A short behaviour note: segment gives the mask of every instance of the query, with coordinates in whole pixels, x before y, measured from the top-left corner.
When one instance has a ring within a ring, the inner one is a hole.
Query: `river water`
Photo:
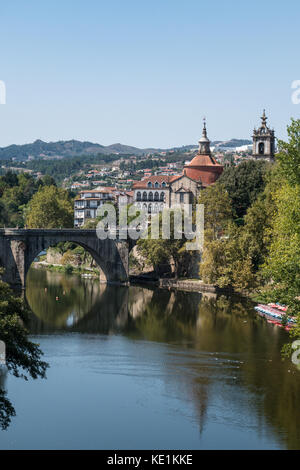
[[[153,288],[108,286],[93,280],[31,268],[27,281],[26,298],[33,312],[30,324],[32,340],[39,343],[49,367],[46,379],[24,381],[8,374],[4,381],[9,399],[17,411],[6,431],[0,431],[0,449],[300,449],[300,372],[289,360],[282,362],[279,351],[288,338],[287,333],[256,315],[251,302],[241,299],[197,293],[175,292]]]

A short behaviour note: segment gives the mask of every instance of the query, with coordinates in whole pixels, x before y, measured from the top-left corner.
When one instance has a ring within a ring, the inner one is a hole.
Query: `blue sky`
[[[293,105],[291,99],[291,82],[300,78],[299,56],[300,52],[300,0],[266,0],[260,1],[220,0],[78,0],[14,0],[0,3],[0,79],[6,83],[6,105],[0,105],[0,146],[16,143],[26,143],[39,139],[50,141],[73,138],[108,144],[119,142],[142,147],[167,147],[196,143],[201,134],[202,118],[206,116],[210,139],[249,138],[264,106],[278,137],[286,138],[285,129],[290,117],[299,117],[300,105]]]

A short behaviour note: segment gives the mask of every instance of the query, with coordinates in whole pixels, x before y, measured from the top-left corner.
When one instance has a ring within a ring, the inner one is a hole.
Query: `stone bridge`
[[[96,230],[70,229],[5,229],[0,229],[0,266],[4,267],[5,271],[1,279],[15,287],[20,287],[25,288],[27,274],[31,264],[40,252],[51,246],[55,246],[60,242],[73,242],[83,247],[86,251],[90,253],[105,275],[107,282],[122,283],[127,283],[129,278],[129,253],[131,240],[127,240],[109,239],[101,240],[97,237]]]

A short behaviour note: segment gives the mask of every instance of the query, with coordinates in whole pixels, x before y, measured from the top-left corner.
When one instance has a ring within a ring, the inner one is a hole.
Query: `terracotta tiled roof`
[[[223,166],[216,162],[216,160],[209,154],[197,154],[192,160],[189,164],[185,165],[184,170],[185,174],[189,177],[195,181],[201,182],[203,187],[209,186],[214,183],[223,172]]]
[[[171,177],[168,175],[152,175],[152,176],[145,178],[141,181],[139,181],[133,185],[133,189],[146,189],[148,188],[148,184],[150,181],[153,185],[156,182],[160,183],[160,184],[164,182],[168,184],[170,181]]]
[[[192,166],[221,166],[221,165],[217,163],[215,159],[211,155],[207,155],[197,154],[187,166],[187,167]]]

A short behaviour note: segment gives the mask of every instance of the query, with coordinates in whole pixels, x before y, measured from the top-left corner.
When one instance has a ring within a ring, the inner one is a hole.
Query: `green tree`
[[[30,228],[50,228],[69,227],[73,227],[73,204],[66,190],[52,186],[45,186],[39,188],[38,192],[34,195],[26,209],[26,225]]]
[[[277,159],[280,163],[284,176],[288,181],[291,185],[300,184],[300,119],[291,119],[291,124],[287,127],[287,131],[289,139],[289,141],[285,142],[281,140],[278,141],[278,145],[279,153]]]
[[[45,375],[48,364],[41,360],[42,352],[38,345],[28,340],[28,333],[26,329],[23,325],[26,322],[28,313],[22,300],[15,295],[4,282],[0,281],[0,340],[4,342],[6,346],[6,363],[8,371],[17,377],[21,377],[27,380],[29,376],[35,379],[39,377],[45,377]],[[15,411],[12,405],[6,396],[6,392],[0,389],[0,425],[3,429],[7,428]]]
[[[155,271],[159,272],[162,265],[169,264],[172,260],[174,263],[175,276],[177,276],[180,269],[180,265],[185,253],[184,246],[186,241],[184,237],[180,239],[175,239],[174,220],[174,210],[169,210],[170,222],[170,238],[166,239],[162,238],[162,230],[163,216],[161,212],[157,215],[159,226],[159,239],[151,239],[151,224],[148,229],[148,238],[140,238],[137,244],[138,250],[143,257],[154,267]]]
[[[249,208],[264,189],[266,182],[265,176],[267,171],[270,167],[269,163],[260,161],[250,160],[251,161],[246,161],[236,166],[232,166],[225,169],[218,182],[224,184],[232,203],[233,211],[235,218],[239,219],[243,218]]]
[[[224,184],[217,182],[217,183],[201,191],[199,198],[198,203],[204,205],[205,234],[207,238],[218,239],[227,227],[230,221],[232,221],[232,208],[230,199],[228,193]]]

